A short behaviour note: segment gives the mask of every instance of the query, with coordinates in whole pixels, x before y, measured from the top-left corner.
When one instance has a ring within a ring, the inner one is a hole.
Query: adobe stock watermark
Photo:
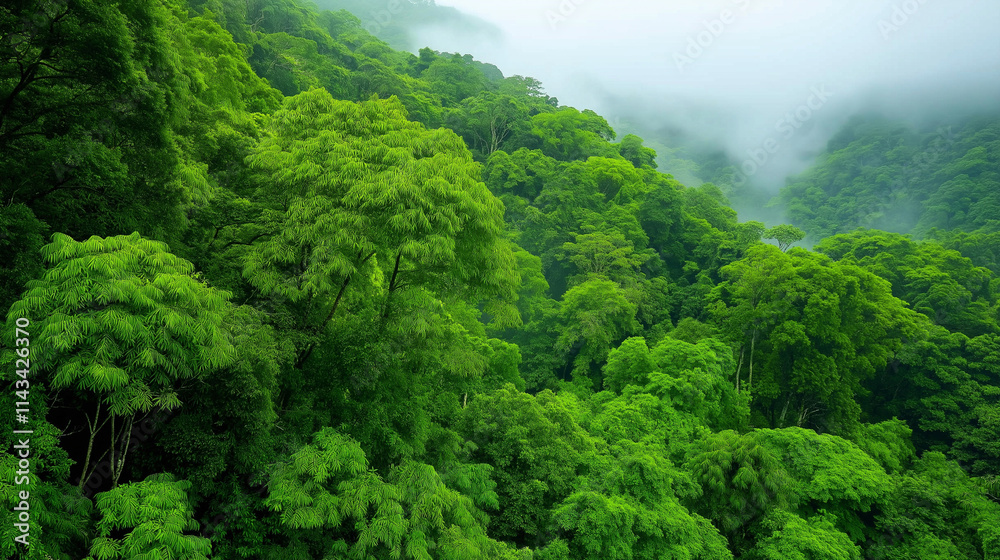
[[[811,88],[810,93],[805,102],[793,111],[787,113],[775,123],[775,130],[783,140],[789,140],[795,136],[805,123],[812,119],[816,112],[820,111],[835,94],[827,89],[826,85],[819,85]],[[741,163],[732,186],[743,186],[749,178],[756,174],[769,163],[772,159],[783,147],[779,140],[773,136],[767,138],[757,146],[746,151],[748,157]]]
[[[910,18],[919,12],[922,6],[928,2],[928,0],[906,0],[901,3],[892,5],[891,15],[886,19],[879,19],[878,26],[884,40],[888,40],[892,34],[897,32],[910,21]]]
[[[734,8],[727,8],[721,11],[717,18],[703,21],[704,29],[693,36],[688,37],[686,49],[682,52],[674,52],[673,59],[678,71],[683,72],[685,67],[691,65],[706,52],[725,31],[739,19],[740,14],[746,12],[751,0],[732,0]]]
[[[555,9],[546,10],[545,17],[548,22],[551,29],[554,30],[562,23],[568,20],[576,11],[579,7],[587,2],[587,0],[561,0]]]
[[[405,10],[405,5],[431,5],[430,0],[388,0],[383,10],[373,10],[369,13],[370,17],[364,24],[364,29],[374,36],[381,32],[384,27],[390,25],[394,18]]]

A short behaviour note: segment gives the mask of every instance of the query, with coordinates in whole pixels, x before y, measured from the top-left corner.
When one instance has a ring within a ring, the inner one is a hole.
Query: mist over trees
[[[644,139],[593,109],[565,105],[542,82],[461,53],[393,48],[403,32],[293,0],[20,0],[0,9],[0,289],[3,397],[0,553],[6,558],[78,560],[150,558],[373,559],[991,559],[1000,557],[1000,226],[997,119],[986,114],[943,128],[860,114],[832,137],[814,163],[774,194],[787,221],[743,220],[730,203],[752,196],[736,188],[726,153]],[[401,7],[449,25],[453,13],[431,3]],[[667,165],[686,169],[692,184],[662,170]]]

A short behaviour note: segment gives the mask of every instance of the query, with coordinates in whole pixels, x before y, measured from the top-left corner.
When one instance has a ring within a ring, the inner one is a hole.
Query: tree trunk
[[[317,329],[320,333],[333,317],[338,308],[340,302],[352,278],[352,274],[349,273],[344,279],[336,297],[333,306]],[[315,342],[307,347],[296,361],[295,366],[297,369],[302,367],[311,354],[315,347]],[[358,263],[358,269],[375,255],[374,251]],[[358,258],[360,259],[361,255],[359,252]]]
[[[87,473],[92,453],[94,441],[99,430],[104,425],[98,426],[100,410],[100,401],[98,401],[94,419],[92,423],[88,417],[87,420],[88,426],[90,433],[84,461],[82,465],[81,477],[78,486],[81,493],[85,484],[89,478]]]
[[[116,488],[120,477],[123,471],[125,459],[129,450],[131,439],[131,433],[135,415],[133,412],[128,421],[127,426],[123,427],[122,439],[124,440],[123,449],[116,469],[113,470],[112,488]]]
[[[400,268],[402,253],[398,250],[395,260],[393,271],[390,280],[384,305],[379,322],[378,333],[379,339],[383,335],[387,324],[392,301],[394,294],[398,289],[401,283],[397,282]]]
[[[735,386],[736,393],[739,394],[740,390],[740,376],[741,370],[745,349],[746,348],[741,346],[739,359],[738,366],[736,373]]]
[[[784,420],[792,397],[789,395],[784,406],[778,423],[780,427],[784,427]]]

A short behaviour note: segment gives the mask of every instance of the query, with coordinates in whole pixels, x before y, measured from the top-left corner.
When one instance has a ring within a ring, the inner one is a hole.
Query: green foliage
[[[556,512],[556,523],[571,537],[569,549],[572,558],[591,559],[641,559],[672,558],[721,560],[732,558],[721,535],[705,519],[690,514],[673,499],[650,503],[643,503],[629,496],[615,493],[607,495],[591,491],[581,491],[570,496]]]
[[[850,541],[847,535],[837,530],[834,523],[825,515],[804,519],[795,515],[782,512],[764,522],[766,529],[773,531],[771,535],[761,540],[755,548],[746,557],[763,560],[860,560],[862,557],[860,548]]]
[[[835,259],[855,263],[889,281],[892,285],[893,295],[907,302],[911,308],[928,316],[937,324],[973,336],[996,331],[995,305],[1000,297],[993,280],[997,277],[987,269],[975,266],[971,261],[956,251],[947,249],[934,242],[916,242],[907,236],[883,232],[860,230],[852,233],[834,236],[817,245],[816,250],[829,255]]]
[[[651,374],[647,391],[660,397],[677,410],[689,413],[714,430],[745,428],[749,415],[748,400],[736,392],[735,388],[729,379],[735,368],[730,348],[716,339],[705,339],[693,344],[669,337],[659,342],[652,350],[652,356],[663,375]]]
[[[643,146],[643,140],[637,136],[631,134],[624,136],[618,146],[621,156],[632,163],[637,168],[648,167],[654,169],[657,167],[656,158],[656,153],[653,149]]]
[[[96,497],[96,504],[103,518],[97,523],[97,536],[92,543],[88,560],[102,560],[147,558],[161,560],[177,558],[189,560],[204,560],[210,556],[212,547],[208,539],[184,533],[198,529],[199,525],[192,517],[192,510],[186,491],[191,487],[189,482],[176,480],[170,474],[150,475],[145,481],[126,484]],[[122,538],[111,536],[122,531],[128,531]]]
[[[392,50],[415,25],[477,24],[433,3],[392,2],[374,13],[355,0],[325,0],[321,5],[358,11],[321,12],[299,0],[19,1],[0,9],[0,192],[0,292],[5,340],[17,341],[18,318],[30,318],[30,369],[20,341],[0,356],[5,405],[31,406],[31,548],[16,543],[17,457],[4,457],[0,493],[6,511],[0,555],[34,560],[92,558],[421,559],[824,559],[995,558],[999,557],[1000,373],[996,119],[968,119],[957,131],[919,129],[864,117],[847,124],[815,166],[790,181],[782,194],[792,226],[740,220],[729,204],[764,205],[731,185],[724,154],[696,155],[629,134],[622,138],[594,111],[562,107],[533,77],[511,76],[466,54]],[[0,419],[3,446],[18,445],[16,418]],[[931,242],[855,226],[928,234]],[[819,253],[794,246],[809,234]]]
[[[173,386],[175,380],[188,378],[228,365],[234,361],[234,349],[221,323],[229,294],[210,288],[193,276],[192,264],[169,253],[163,243],[147,240],[137,234],[104,239],[96,236],[80,243],[62,234],[55,234],[42,253],[50,266],[42,279],[31,282],[25,295],[11,309],[9,317],[38,317],[36,332],[45,343],[34,350],[40,363],[53,364],[51,382],[54,388],[73,387],[96,394],[114,415],[127,415],[157,407],[172,408],[179,405]]]
[[[293,350],[288,343],[280,343],[273,328],[263,324],[263,314],[245,305],[231,310],[225,321],[237,352],[236,361],[228,367],[212,373],[207,383],[179,388],[178,396],[185,406],[153,437],[158,453],[138,459],[148,468],[168,468],[193,483],[199,496],[218,492],[224,495],[225,490],[215,490],[235,478],[243,479],[262,470],[272,455],[274,425],[278,417],[276,401],[279,396],[279,374],[294,358]]]
[[[145,235],[175,235],[184,220],[177,206],[181,193],[171,181],[178,155],[168,128],[177,111],[172,102],[179,83],[171,59],[173,49],[165,32],[169,11],[158,2],[40,1],[20,0],[6,6],[0,15],[0,27],[9,39],[0,46],[0,56],[5,62],[0,73],[0,163],[4,170],[0,184],[5,204],[25,204],[39,220],[56,230],[77,237],[118,235],[141,229]]]
[[[872,384],[871,408],[906,419],[915,430],[914,441],[920,450],[946,450],[975,475],[996,474],[1000,449],[996,444],[1000,428],[996,421],[996,408],[1000,393],[997,388],[998,371],[997,362],[1000,340],[996,335],[984,335],[971,339],[960,333],[950,333],[941,327],[926,324],[899,353],[897,359],[878,382]]]
[[[426,69],[422,72],[422,76],[433,90],[441,94],[445,106],[453,106],[487,88],[488,79],[474,63],[471,55],[461,55],[457,54],[445,54],[436,56]]]
[[[607,142],[615,138],[615,133],[605,120],[591,110],[578,111],[570,106],[554,112],[535,115],[532,119],[532,133],[537,139],[538,147],[548,156],[563,161],[580,160],[592,156],[609,157],[616,152]]]
[[[792,482],[787,471],[775,455],[752,436],[743,436],[731,431],[725,431],[711,436],[692,449],[687,468],[701,485],[705,494],[696,510],[714,521],[724,534],[734,534],[738,529],[759,518],[765,510],[771,507],[786,508],[794,500],[790,489]]]
[[[914,331],[914,316],[891,294],[888,282],[856,266],[797,250],[785,254],[774,246],[759,245],[748,249],[747,257],[721,269],[728,280],[715,289],[713,313],[722,324],[748,366],[747,388],[754,394],[756,411],[772,426],[821,426],[848,434],[855,430],[861,412],[853,396],[862,390],[862,383],[886,367],[894,352],[902,347],[903,337]],[[755,364],[757,368],[757,381],[753,380]]]
[[[461,135],[472,149],[484,159],[515,141],[522,140],[528,129],[528,107],[522,100],[512,96],[486,91],[474,97],[470,97],[463,100],[460,108],[452,113],[448,123],[452,129]]]
[[[22,204],[4,207],[0,212],[0,263],[0,287],[0,308],[7,309],[20,295],[28,281],[40,275],[44,267],[39,252],[44,243],[43,233],[45,225],[36,218],[28,207]]]
[[[805,233],[800,229],[790,225],[785,224],[769,228],[763,232],[763,239],[772,239],[776,241],[780,250],[785,251],[792,245],[805,237]]]
[[[394,469],[387,483],[369,469],[364,453],[357,443],[327,428],[315,435],[313,444],[303,447],[275,469],[269,482],[270,495],[264,502],[279,514],[290,538],[346,553],[352,558],[378,554],[414,560],[432,558],[524,558],[511,548],[489,538],[483,529],[487,518],[478,508],[482,506],[495,508],[499,505],[486,469],[466,466],[453,476],[457,489],[449,488],[442,477],[429,465],[407,462]]]
[[[592,364],[604,362],[612,346],[617,340],[635,332],[638,326],[635,320],[636,306],[628,300],[622,289],[614,282],[597,276],[569,290],[564,296],[561,309],[561,318],[566,326],[557,343],[556,349],[566,353],[574,352],[574,372],[582,377],[581,381],[589,385],[588,377]]]
[[[586,470],[596,443],[577,423],[565,398],[546,391],[534,397],[517,391],[511,384],[490,394],[479,396],[464,410],[460,422],[460,433],[475,445],[471,459],[495,466],[499,512],[491,523],[491,533],[499,538],[512,541],[520,546],[537,546],[545,544],[553,506],[571,494],[577,478]]]
[[[937,558],[982,559],[994,558],[999,552],[997,537],[1000,524],[1000,505],[986,498],[969,477],[953,462],[948,461],[941,453],[928,452],[905,473],[895,476],[889,494],[879,509],[875,522],[876,533],[870,546],[869,557],[882,560],[907,558],[930,559]]]
[[[440,285],[452,277],[468,287],[471,297],[490,297],[486,309],[503,325],[517,320],[514,310],[503,301],[512,299],[518,281],[510,249],[500,236],[502,229],[501,204],[476,180],[477,169],[458,136],[445,130],[429,131],[405,119],[405,111],[397,101],[370,101],[360,104],[336,101],[324,90],[314,90],[289,99],[270,121],[270,132],[247,162],[267,175],[266,193],[284,213],[278,229],[252,249],[246,260],[244,276],[265,293],[299,301],[316,301],[335,311],[339,294],[352,281],[368,291],[381,284],[387,296],[403,287]]]
[[[14,415],[10,414],[3,422],[4,435],[0,442],[8,450],[0,461],[0,500],[4,506],[3,526],[0,530],[0,556],[8,558],[72,560],[86,555],[92,535],[91,524],[93,503],[80,495],[69,481],[73,460],[63,445],[65,433],[50,422],[37,420],[29,426],[34,433],[28,435],[14,434],[13,430],[24,430],[25,424],[15,423]],[[51,410],[46,404],[47,389],[41,384],[32,384],[29,398],[30,411],[43,419]],[[4,368],[3,387],[9,388],[0,403],[12,411],[25,405],[15,403],[18,396],[14,390],[24,388],[12,381],[14,368],[8,365]],[[25,510],[23,501],[27,501],[30,525],[28,536],[29,546],[28,551],[14,538],[24,534],[15,524],[20,523],[19,514]],[[26,437],[30,466],[26,475],[19,462],[19,454],[23,452]],[[29,493],[28,500],[21,500],[23,490]]]
[[[578,272],[577,278],[586,278],[602,276],[624,283],[651,255],[647,254],[636,254],[633,244],[617,231],[609,233],[597,232],[582,234],[573,234],[575,242],[563,243],[561,258],[572,264]]]
[[[911,440],[912,430],[901,420],[895,418],[876,424],[862,424],[861,433],[854,442],[881,465],[889,474],[897,474],[909,468],[916,456],[913,444]]]
[[[1000,275],[1000,231],[977,230],[976,232],[965,232],[957,230],[946,231],[935,228],[928,232],[928,238],[938,241],[947,249],[957,250],[965,257],[969,258],[975,266],[983,267],[992,271],[994,275]]]
[[[627,385],[644,386],[648,383],[650,374],[657,368],[646,342],[642,337],[632,337],[627,339],[619,346],[610,352],[604,370],[604,388],[620,394]]]
[[[791,544],[768,543],[766,537],[786,523],[801,524],[784,513],[796,513],[806,517],[829,512],[835,516],[836,529],[827,537],[807,537],[811,539],[857,542],[863,538],[864,523],[859,516],[884,497],[890,486],[890,479],[881,466],[857,446],[841,438],[798,428],[788,428],[780,430],[759,430],[740,435],[730,431],[717,433],[693,445],[688,455],[687,467],[702,487],[704,495],[691,503],[694,510],[713,520],[735,545],[742,549],[756,545],[779,550]]]
[[[998,180],[999,127],[995,118],[968,118],[956,128],[918,129],[880,119],[858,117],[847,124],[829,143],[826,151],[813,168],[790,181],[780,195],[792,222],[800,226],[814,239],[852,231],[858,227],[877,228],[891,231],[922,233],[934,228],[961,229],[970,232],[983,227],[996,228],[998,202],[995,196]]]

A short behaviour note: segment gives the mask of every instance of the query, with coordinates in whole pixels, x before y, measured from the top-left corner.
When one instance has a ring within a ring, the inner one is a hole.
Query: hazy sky
[[[496,64],[507,75],[519,74],[537,77],[562,104],[597,110],[611,122],[622,119],[674,125],[726,146],[732,154],[746,155],[771,138],[784,144],[774,159],[795,159],[797,153],[816,149],[850,112],[876,105],[909,117],[945,107],[1000,106],[1000,0],[467,0],[438,0],[437,5],[452,6],[496,24],[503,32],[503,41],[474,41],[429,31],[419,38],[434,49],[474,54],[477,59]],[[778,181],[788,165],[774,163],[767,172]]]

